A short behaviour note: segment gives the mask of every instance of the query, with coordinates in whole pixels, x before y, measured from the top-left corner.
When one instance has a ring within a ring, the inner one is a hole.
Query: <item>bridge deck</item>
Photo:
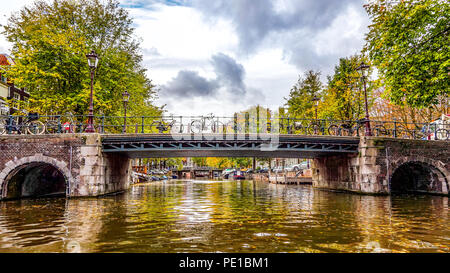
[[[225,156],[248,157],[295,157],[312,158],[324,155],[347,153],[356,153],[359,142],[359,137],[314,136],[289,135],[251,134],[232,134],[228,135],[214,134],[205,134],[201,135],[187,134],[172,135],[164,134],[133,134],[111,135],[105,134],[101,136],[103,151],[109,153],[123,153],[133,158],[145,157],[182,157],[191,156],[200,157],[211,156],[218,157]]]

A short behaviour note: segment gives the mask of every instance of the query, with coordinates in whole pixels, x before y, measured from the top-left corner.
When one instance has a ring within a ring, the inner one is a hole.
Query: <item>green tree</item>
[[[450,49],[449,33],[450,29],[450,6],[447,0],[408,0],[398,1],[378,0],[364,6],[373,22],[369,27],[369,31],[366,37],[366,48],[373,63],[377,67],[386,87],[387,97],[393,102],[399,105],[406,103],[411,106],[420,108],[429,106],[437,103],[439,98],[448,97],[450,93],[449,83]]]
[[[334,73],[332,76],[328,76],[328,82],[323,94],[323,99],[319,105],[318,109],[320,118],[325,118],[343,120],[354,120],[364,117],[364,95],[362,82],[356,69],[363,60],[367,64],[367,60],[364,56],[355,55],[347,58],[341,58],[338,65],[335,66]],[[372,71],[369,70],[367,81],[367,90],[369,102],[372,102],[372,97],[373,83],[368,80]]]
[[[192,160],[196,166],[201,167],[206,167],[207,165],[207,158],[203,157],[193,157]]]
[[[18,86],[27,87],[30,92],[30,109],[41,113],[64,112],[69,111],[81,115],[87,113],[90,90],[90,74],[85,55],[93,49],[100,57],[95,77],[94,90],[94,102],[95,112],[107,115],[122,115],[122,94],[125,89],[130,93],[129,114],[134,115],[155,115],[161,113],[161,109],[151,105],[156,95],[155,89],[141,64],[142,60],[138,40],[135,36],[131,20],[126,10],[120,8],[118,0],[55,0],[51,2],[39,0],[17,12],[10,17],[2,32],[13,46],[11,50],[17,64],[5,72]]]
[[[290,93],[288,98],[284,99],[288,101],[284,104],[288,107],[287,112],[290,117],[299,118],[304,118],[311,119],[315,117],[314,103],[313,99],[316,95],[319,99],[321,95],[322,85],[320,78],[320,72],[316,72],[312,70],[308,70],[310,71],[305,72],[304,77],[300,76],[296,84],[291,88]]]

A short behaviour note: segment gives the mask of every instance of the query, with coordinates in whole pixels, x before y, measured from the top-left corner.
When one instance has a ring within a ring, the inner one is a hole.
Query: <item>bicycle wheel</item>
[[[10,119],[7,118],[1,118],[0,121],[0,135],[7,133],[8,120]]]
[[[333,124],[334,125],[330,125],[328,128],[328,131],[329,135],[335,136],[339,136],[340,135],[340,131],[338,126]]]
[[[320,133],[320,126],[317,124],[311,124],[308,128],[308,134],[311,135],[319,135]]]
[[[363,125],[358,125],[354,126],[351,130],[351,135],[357,137],[365,136],[365,126]]]
[[[445,129],[438,129],[436,132],[436,138],[439,140],[448,140],[450,136],[449,135],[449,131],[448,131]]]
[[[163,125],[164,124],[160,121],[154,121],[153,123],[152,121],[151,127],[151,131],[153,132],[158,131],[158,133],[162,133],[168,129]]]
[[[202,122],[198,120],[195,120],[191,122],[190,127],[191,132],[197,134],[202,132],[203,130]]]
[[[42,122],[38,120],[36,120],[29,122],[26,126],[26,131],[30,134],[35,135],[39,135],[44,133],[46,129],[46,127],[43,122]]]
[[[408,139],[410,138],[410,134],[408,129],[402,126],[397,126],[397,128],[395,130],[395,135],[397,138],[401,138]]]
[[[340,129],[340,135],[343,136],[350,136],[352,133],[352,128],[351,126],[346,124],[342,124],[339,129]]]
[[[177,134],[183,133],[184,128],[182,124],[178,122],[174,122],[170,127],[170,133]]]
[[[379,136],[388,135],[386,128],[382,125],[376,125],[374,128],[374,134],[375,136]]]

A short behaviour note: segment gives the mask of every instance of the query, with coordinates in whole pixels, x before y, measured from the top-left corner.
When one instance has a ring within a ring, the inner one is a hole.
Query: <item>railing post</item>
[[[434,140],[438,140],[437,133],[437,124],[434,124]]]
[[[245,126],[244,133],[246,133],[250,131],[249,128],[249,114],[247,111],[245,114]]]
[[[83,133],[83,117],[82,120],[80,122],[80,133]]]
[[[62,116],[58,115],[58,122],[57,120],[58,126],[58,133],[61,133],[62,126],[61,125],[61,117]]]
[[[106,131],[104,130],[105,124],[105,117],[106,116],[102,115],[102,123],[101,132],[103,133]]]
[[[397,123],[395,117],[394,120],[394,129],[393,134],[394,138],[397,138]]]
[[[287,121],[287,132],[288,134],[292,134],[292,130],[290,124],[290,119],[288,116]]]
[[[319,120],[319,122],[321,129],[322,135],[326,135],[325,134],[326,120],[325,119]]]
[[[234,133],[237,133],[237,113],[235,113],[234,116]]]
[[[11,134],[12,133],[12,129],[13,117],[12,115],[9,115],[9,119],[8,124],[9,122],[8,130],[8,134]]]
[[[141,131],[142,135],[144,132],[144,128],[145,124],[144,126],[145,118],[143,115],[141,118]]]

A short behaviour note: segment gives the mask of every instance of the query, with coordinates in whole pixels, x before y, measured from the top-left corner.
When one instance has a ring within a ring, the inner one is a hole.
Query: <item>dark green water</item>
[[[373,252],[450,252],[450,222],[449,201],[447,197],[431,196],[364,196],[315,190],[310,186],[276,185],[263,182],[241,181],[169,181],[135,185],[126,193],[112,197],[80,199],[43,199],[0,202],[0,252]]]

